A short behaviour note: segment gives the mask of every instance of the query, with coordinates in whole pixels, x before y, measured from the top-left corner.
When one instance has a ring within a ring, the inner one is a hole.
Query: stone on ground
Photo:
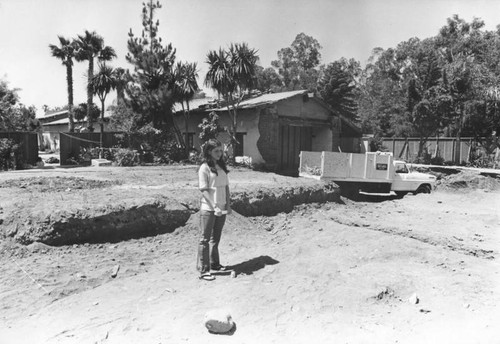
[[[212,333],[220,333],[220,334],[229,332],[234,326],[234,323],[231,316],[227,310],[221,309],[209,310],[205,315],[205,327]]]

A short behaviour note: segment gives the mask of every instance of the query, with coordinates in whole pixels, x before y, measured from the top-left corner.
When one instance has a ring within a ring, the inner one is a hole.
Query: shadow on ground
[[[268,256],[260,256],[229,267],[230,269],[235,271],[236,274],[242,274],[250,275],[268,265],[274,265],[280,262]]]
[[[228,332],[222,333],[213,332],[209,330],[209,333],[216,335],[231,336],[235,334],[237,327],[235,322],[233,326]]]
[[[404,197],[396,195],[388,194],[372,194],[358,193],[360,194],[345,195],[341,196],[352,201],[357,202],[378,203],[382,203],[387,201],[391,201],[401,199]],[[409,194],[404,196],[405,197],[411,197],[413,196],[410,192]]]

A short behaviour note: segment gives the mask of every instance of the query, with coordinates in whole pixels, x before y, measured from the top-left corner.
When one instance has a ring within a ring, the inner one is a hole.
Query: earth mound
[[[79,177],[61,177],[58,176],[54,177],[31,177],[7,180],[0,184],[0,188],[18,188],[30,191],[45,192],[57,192],[66,191],[69,189],[97,189],[104,188],[120,184],[120,181],[90,179]]]
[[[438,187],[445,189],[452,190],[480,189],[483,190],[500,190],[500,178],[489,176],[482,175],[477,172],[469,171],[461,171],[463,172],[442,177],[438,182]]]

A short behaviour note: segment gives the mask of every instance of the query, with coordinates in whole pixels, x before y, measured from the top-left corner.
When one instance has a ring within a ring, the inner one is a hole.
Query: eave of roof
[[[256,108],[262,106],[270,105],[278,102],[284,100],[300,95],[308,94],[306,90],[300,90],[296,91],[290,91],[284,92],[263,94],[252,98],[246,99],[239,104],[237,108],[242,109]],[[190,106],[190,111],[197,112],[210,112],[214,111],[217,112],[221,112],[228,111],[228,106],[220,107],[206,107],[206,106],[214,103],[214,98],[202,98],[200,99],[195,99],[189,102]],[[178,103],[174,104],[173,113],[178,113],[182,111],[182,106]]]
[[[43,123],[42,126],[49,126],[65,124],[69,124],[69,118],[66,117],[64,118],[50,122]],[[107,121],[111,117],[111,113],[109,112],[105,112],[104,116],[104,120]],[[86,123],[86,121],[85,120],[81,121],[75,120],[74,122],[75,124],[79,124]]]
[[[256,108],[260,106],[264,106],[273,104],[278,102],[284,100],[300,95],[308,94],[307,90],[299,90],[297,91],[292,91],[276,93],[270,93],[261,95],[254,98],[247,99],[241,102],[237,108],[242,109]],[[220,108],[214,109],[209,109],[209,111],[214,111],[219,112],[224,111],[228,111],[228,106]]]

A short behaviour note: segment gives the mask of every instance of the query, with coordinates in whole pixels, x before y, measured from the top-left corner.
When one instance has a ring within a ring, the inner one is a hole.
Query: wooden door
[[[310,151],[312,146],[312,127],[307,127],[288,125],[280,125],[280,146],[279,169],[283,172],[289,174],[298,174],[299,162],[300,157],[299,156],[301,150]]]

